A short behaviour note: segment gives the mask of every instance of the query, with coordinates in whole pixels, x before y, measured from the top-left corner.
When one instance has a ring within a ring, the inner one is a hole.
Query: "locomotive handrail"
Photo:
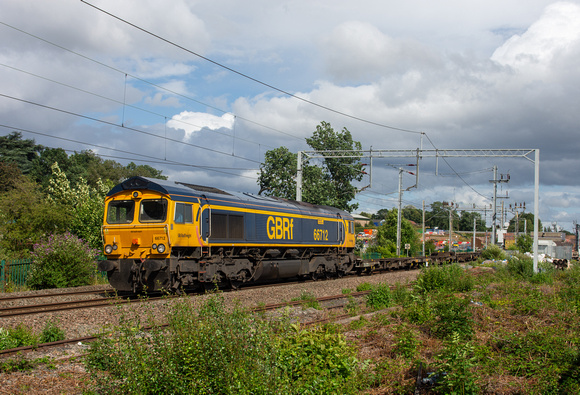
[[[342,221],[342,217],[340,213],[336,213],[338,219],[337,224],[337,226],[338,242],[341,243],[344,241],[343,234],[343,232],[341,232],[341,226],[343,222]]]
[[[168,242],[168,246],[171,246],[172,245],[171,240],[169,229],[169,227],[167,223],[164,227],[166,232]]]
[[[208,243],[211,236],[212,229],[211,224],[211,206],[208,199],[205,194],[204,194],[200,196],[207,202],[208,212],[208,219],[207,217],[208,225],[208,229],[207,236],[205,242]],[[202,209],[202,220],[203,218],[203,207]]]

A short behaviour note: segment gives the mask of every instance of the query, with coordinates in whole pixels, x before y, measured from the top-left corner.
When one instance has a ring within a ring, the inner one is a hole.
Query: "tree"
[[[265,161],[261,166],[258,182],[260,186],[259,195],[266,191],[268,196],[275,196],[290,199],[295,199],[296,183],[295,178],[297,171],[297,154],[292,153],[285,147],[280,147],[275,149],[267,151],[265,155]]]
[[[426,216],[426,225],[430,228],[449,229],[449,211],[450,207],[445,203],[437,201],[431,204],[432,209],[429,215],[430,216]],[[459,217],[456,211],[452,210],[453,222],[453,230],[457,229]]]
[[[162,171],[154,168],[148,165],[137,165],[131,161],[125,168],[126,171],[124,175],[126,179],[127,178],[138,176],[154,178],[166,180],[168,178],[162,175]]]
[[[51,168],[54,163],[59,163],[59,164],[65,172],[69,167],[69,159],[67,153],[61,148],[50,148],[44,147],[39,151],[39,155],[35,157],[32,161],[30,175],[36,183],[40,185],[45,192],[48,187],[48,180],[50,179],[52,172]]]
[[[361,181],[363,176],[362,169],[363,165],[359,162],[362,154],[352,158],[324,158],[323,167],[312,165],[306,159],[303,164],[303,179],[302,200],[314,204],[333,206],[347,211],[351,211],[357,208],[359,204],[348,204],[355,197],[356,189],[351,183],[356,180]],[[289,199],[295,199],[295,178],[297,174],[297,155],[289,152],[285,146],[266,152],[264,163],[261,166],[258,181],[260,192],[268,196],[276,196]],[[349,131],[345,128],[340,132],[335,132],[329,123],[322,122],[317,127],[311,138],[305,139],[310,147],[322,153],[331,150],[362,150],[360,142],[354,141]]]
[[[42,146],[36,144],[33,139],[22,139],[22,133],[18,132],[13,132],[5,136],[0,136],[0,160],[9,163],[15,163],[23,174],[28,174],[32,167],[32,162],[42,148]]]
[[[8,162],[0,161],[0,193],[6,192],[16,188],[19,183],[22,182],[22,174],[20,170],[17,165],[13,162]]]
[[[485,223],[481,216],[481,214],[476,212],[462,211],[458,223],[457,229],[461,231],[473,231],[474,218],[476,223],[476,231],[485,231],[486,229]]]
[[[531,252],[532,250],[533,242],[533,238],[530,236],[525,234],[521,234],[516,240],[516,245],[520,253]]]
[[[534,227],[534,217],[533,213],[522,213],[518,215],[519,228],[518,233],[523,233],[525,229],[529,233],[533,231]],[[514,217],[510,220],[508,228],[508,232],[515,232],[516,226],[516,218]],[[542,225],[541,220],[538,220],[538,229],[542,230]]]
[[[417,224],[422,224],[423,218],[422,210],[418,209],[411,205],[406,205],[402,210],[402,217]]]
[[[70,213],[60,205],[56,206],[46,201],[44,195],[38,192],[38,186],[27,177],[23,177],[16,187],[0,196],[0,232],[2,236],[0,244],[5,253],[19,258],[27,251],[31,249],[33,244],[54,233],[61,233],[69,228],[71,220]]]
[[[381,254],[385,254],[387,252],[389,255],[382,255],[387,257],[396,255],[397,228],[398,216],[398,209],[391,209],[385,219],[384,223],[378,228],[375,240],[375,244],[369,248],[368,252],[381,252]],[[401,219],[401,248],[406,244],[410,244],[412,248],[408,251],[410,255],[418,255],[422,248],[419,237],[416,231],[409,221],[403,218]]]
[[[376,219],[385,219],[388,215],[390,211],[390,210],[385,208],[378,210],[377,213],[376,213],[373,218]]]
[[[70,232],[87,242],[93,248],[101,248],[101,230],[103,215],[104,197],[111,186],[107,187],[99,180],[97,182],[97,188],[92,188],[81,178],[74,184],[69,181],[65,173],[60,170],[58,163],[52,165],[52,176],[49,181],[48,194],[48,200],[53,203],[56,207],[61,207],[70,214],[71,220],[69,228]]]

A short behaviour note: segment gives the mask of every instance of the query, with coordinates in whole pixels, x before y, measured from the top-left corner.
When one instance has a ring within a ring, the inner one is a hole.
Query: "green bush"
[[[383,309],[392,306],[392,297],[390,287],[386,284],[379,284],[373,287],[368,295],[366,295],[366,305],[373,309]]]
[[[0,328],[0,350],[20,347],[27,346],[32,346],[38,344],[39,340],[38,336],[33,333],[32,329],[20,323],[17,327],[8,329]]]
[[[302,301],[302,307],[305,308],[313,308],[318,310],[322,309],[320,304],[317,300],[314,294],[308,292],[302,291],[300,297],[296,298],[293,298],[292,301]]]
[[[291,389],[289,393],[302,394],[333,394],[356,393],[350,381],[356,375],[358,363],[355,349],[347,345],[342,335],[321,330],[301,330],[298,325],[293,326],[295,332],[281,339],[279,351],[279,366],[283,373],[283,386]]]
[[[373,287],[370,283],[366,282],[364,282],[357,285],[356,290],[357,292],[370,291]]]
[[[508,259],[505,268],[500,268],[500,272],[503,270],[507,272],[508,277],[520,280],[523,280],[538,284],[543,284],[552,283],[554,270],[552,264],[539,262],[539,273],[534,273],[533,268],[533,259],[525,254],[516,254]]]
[[[415,288],[420,292],[427,293],[425,292],[445,290],[452,292],[466,292],[471,290],[474,285],[473,277],[467,274],[461,267],[454,263],[453,265],[433,266],[427,268],[423,268],[421,273],[418,277],[415,284]]]
[[[498,246],[494,245],[490,245],[490,246],[483,250],[481,256],[482,259],[487,260],[498,260],[500,261],[506,259],[505,254],[503,250]]]
[[[471,313],[469,310],[470,299],[459,298],[451,294],[446,295],[442,294],[434,304],[433,309],[436,318],[432,325],[432,330],[434,335],[439,338],[445,339],[454,334],[458,336],[462,339],[470,339],[474,332],[474,321]]]
[[[99,254],[98,250],[91,249],[85,242],[73,235],[68,233],[51,235],[46,242],[34,245],[34,249],[31,253],[31,257],[33,261],[32,267],[27,280],[27,284],[34,289],[39,289],[72,287],[88,285],[93,282],[96,271],[96,258]]]
[[[479,390],[476,379],[476,376],[473,371],[477,360],[474,356],[474,349],[471,343],[462,341],[461,337],[458,333],[453,333],[447,342],[443,351],[437,355],[437,372],[443,376],[437,387],[435,387],[435,392],[442,394],[478,394]]]
[[[145,332],[140,321],[124,320],[122,325],[91,344],[87,364],[97,384],[96,392],[128,393],[233,394],[284,394],[357,393],[354,389],[357,383],[358,363],[354,357],[354,352],[339,334],[329,331],[304,331],[297,327],[287,328],[281,323],[276,326],[249,314],[240,308],[226,309],[221,295],[214,295],[200,307],[193,307],[186,298],[178,302],[168,316],[169,327]]]
[[[40,336],[40,343],[48,343],[53,342],[60,341],[65,339],[65,333],[55,322],[48,320],[45,325]]]
[[[408,359],[415,357],[417,353],[417,349],[420,343],[416,336],[414,332],[405,325],[402,325],[397,328],[395,332],[395,339],[394,337],[395,345],[393,351],[394,353],[402,356]]]
[[[18,340],[11,336],[11,335],[10,331],[6,329],[2,328],[0,328],[0,350],[3,350],[10,349],[18,347]]]

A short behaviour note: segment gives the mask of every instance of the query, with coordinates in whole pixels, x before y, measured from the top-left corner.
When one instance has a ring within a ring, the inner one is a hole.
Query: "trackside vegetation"
[[[422,367],[421,393],[450,394],[515,393],[521,394],[580,393],[580,269],[577,265],[567,271],[558,271],[542,264],[540,273],[533,273],[531,259],[519,254],[496,267],[479,267],[475,270],[467,270],[457,265],[428,267],[424,269],[414,284],[392,287],[363,283],[359,288],[370,291],[363,306],[356,307],[349,300],[347,310],[354,314],[374,312],[354,320],[348,325],[327,325],[316,329],[303,327],[288,320],[267,321],[264,315],[254,315],[239,307],[227,307],[220,293],[215,294],[200,307],[194,307],[188,298],[180,299],[168,314],[168,326],[145,331],[146,322],[126,318],[117,328],[108,328],[91,347],[86,364],[92,375],[96,393],[263,394],[317,394],[412,393],[416,390],[418,369]]]
[[[104,333],[98,341],[92,344],[87,363],[97,384],[97,392],[116,393],[240,394],[358,394],[360,389],[362,367],[356,357],[356,349],[347,344],[342,334],[335,327],[327,327],[315,330],[307,330],[289,323],[272,323],[251,315],[239,307],[228,310],[224,305],[223,298],[217,293],[200,308],[195,308],[184,299],[176,304],[168,316],[169,326],[145,332],[140,321],[126,321],[112,332]]]

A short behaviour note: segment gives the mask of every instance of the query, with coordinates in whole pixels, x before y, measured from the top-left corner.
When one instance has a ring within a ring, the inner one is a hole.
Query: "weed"
[[[393,349],[394,353],[408,359],[414,358],[417,353],[417,348],[420,343],[416,337],[415,333],[406,326],[404,325],[397,327],[395,333],[395,345]]]
[[[472,290],[474,286],[474,281],[472,277],[466,274],[464,269],[454,263],[453,265],[441,266],[432,266],[427,268],[423,268],[421,273],[418,277],[415,284],[415,289],[423,293],[444,290],[451,292],[466,292]]]
[[[298,326],[294,326],[294,332],[281,340],[279,352],[279,366],[283,373],[283,383],[291,389],[291,393],[304,394],[356,393],[349,382],[356,374],[358,363],[354,349],[348,346],[342,335],[330,333],[323,331],[311,331],[303,330]],[[318,379],[310,382],[304,379],[315,377]]]
[[[389,286],[385,284],[379,284],[371,289],[368,295],[366,295],[366,305],[373,309],[383,309],[392,306],[392,298],[391,291]]]
[[[462,341],[462,337],[457,333],[453,333],[450,338],[446,343],[445,348],[441,353],[437,355],[437,372],[444,375],[440,383],[435,389],[436,393],[447,394],[477,394],[479,389],[476,383],[476,378],[472,371],[475,366],[476,359],[473,355],[474,349],[471,343]]]
[[[498,246],[494,245],[490,245],[489,247],[482,251],[481,258],[484,260],[496,260],[501,261],[505,259],[505,254],[502,249]]]
[[[394,303],[399,305],[406,306],[412,301],[411,293],[410,289],[406,286],[399,283],[397,283],[394,288],[392,292],[392,298]]]
[[[442,294],[436,302],[433,307],[434,314],[436,318],[432,325],[433,334],[438,338],[445,339],[451,336],[456,336],[462,339],[470,339],[474,332],[473,326],[474,324],[471,312],[469,310],[469,299],[459,298],[453,295],[446,295]]]
[[[430,294],[418,294],[420,295],[411,294],[410,297],[412,301],[407,308],[403,310],[400,314],[402,318],[407,319],[411,323],[422,325],[431,322],[435,319],[435,313],[433,309],[432,303],[432,299]]]
[[[354,315],[358,313],[360,309],[360,305],[354,297],[350,296],[349,295],[348,301],[345,307],[345,309],[349,314]]]
[[[293,298],[292,301],[302,301],[302,307],[305,308],[313,308],[319,310],[321,309],[320,303],[316,300],[316,298],[313,294],[303,291],[302,290],[300,297],[296,298]]]
[[[30,370],[41,364],[46,364],[49,369],[54,369],[54,362],[48,357],[33,359],[18,358],[14,359],[8,359],[0,361],[0,372],[9,373]]]
[[[357,292],[370,291],[373,287],[370,283],[366,282],[362,282],[364,283],[360,283],[356,288],[356,290]]]
[[[87,360],[88,367],[97,383],[97,392],[134,393],[218,393],[222,394],[317,393],[358,393],[356,388],[360,382],[358,365],[353,349],[348,346],[335,327],[327,327],[318,331],[304,331],[297,325],[273,325],[248,314],[237,306],[226,310],[222,296],[215,294],[200,307],[192,307],[186,300],[178,302],[168,316],[169,326],[165,329],[157,328],[145,334],[139,321],[126,321],[113,332],[103,334],[97,341],[92,343]]]
[[[46,343],[59,341],[65,339],[65,333],[62,329],[57,326],[58,325],[50,320],[46,322],[42,332],[40,336],[40,343]]]
[[[352,330],[356,330],[360,329],[364,327],[368,324],[368,320],[363,316],[362,316],[357,320],[351,321],[349,325],[349,328]]]

